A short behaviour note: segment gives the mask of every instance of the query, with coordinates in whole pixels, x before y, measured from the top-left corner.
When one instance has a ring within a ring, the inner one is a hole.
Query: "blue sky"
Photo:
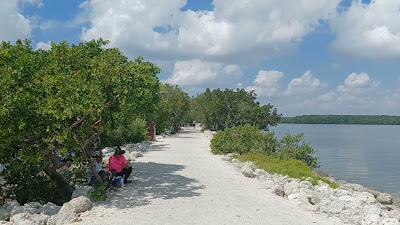
[[[205,87],[220,88],[243,88],[255,90],[261,103],[272,102],[284,115],[318,114],[399,114],[400,110],[400,24],[395,21],[400,21],[399,0],[312,0],[300,2],[293,0],[283,1],[273,0],[232,1],[214,0],[124,0],[71,0],[65,1],[43,0],[10,0],[4,10],[0,10],[0,40],[13,41],[19,38],[32,38],[34,48],[48,48],[50,42],[66,41],[76,43],[101,37],[111,41],[110,47],[118,47],[131,58],[142,56],[158,64],[162,68],[161,81],[179,85],[192,94],[200,93]]]

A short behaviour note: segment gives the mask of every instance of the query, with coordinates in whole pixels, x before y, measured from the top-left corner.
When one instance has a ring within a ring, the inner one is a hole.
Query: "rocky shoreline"
[[[226,155],[220,155],[221,159],[234,166],[236,170],[248,178],[260,180],[265,188],[277,195],[290,201],[292,201],[300,207],[304,209],[315,213],[337,218],[345,224],[364,225],[400,225],[400,213],[399,200],[394,198],[389,194],[376,191],[358,184],[347,183],[343,181],[337,181],[332,177],[328,177],[333,181],[339,184],[339,188],[334,189],[324,182],[319,181],[318,185],[313,186],[310,181],[291,178],[278,174],[272,174],[258,168],[251,162],[240,162],[233,153]],[[215,132],[205,131],[206,136],[211,139]]]

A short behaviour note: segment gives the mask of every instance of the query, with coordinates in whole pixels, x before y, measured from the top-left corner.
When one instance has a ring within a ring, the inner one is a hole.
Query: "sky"
[[[14,42],[18,39],[30,38],[34,49],[51,49],[50,43],[64,41],[75,43],[101,38],[110,40],[108,47],[120,48],[130,59],[142,56],[158,65],[163,70],[159,77],[162,82],[179,85],[192,96],[201,93],[206,88],[243,88],[249,91],[255,90],[261,104],[271,103],[285,116],[309,114],[379,114],[400,115],[400,21],[400,0],[229,0],[70,0],[66,1],[42,0],[0,0],[0,41]]]

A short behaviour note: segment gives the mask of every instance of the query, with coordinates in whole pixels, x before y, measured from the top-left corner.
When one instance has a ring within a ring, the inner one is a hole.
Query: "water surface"
[[[322,170],[338,179],[360,184],[383,192],[387,192],[400,197],[400,126],[380,125],[343,125],[321,124],[281,124],[272,129],[280,137],[287,133],[304,133],[307,142],[308,142],[318,150]]]

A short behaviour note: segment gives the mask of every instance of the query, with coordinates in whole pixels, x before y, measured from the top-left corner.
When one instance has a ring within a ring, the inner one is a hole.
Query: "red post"
[[[148,128],[148,132],[149,140],[151,141],[155,141],[156,139],[156,126],[154,122],[150,123],[150,124]]]

